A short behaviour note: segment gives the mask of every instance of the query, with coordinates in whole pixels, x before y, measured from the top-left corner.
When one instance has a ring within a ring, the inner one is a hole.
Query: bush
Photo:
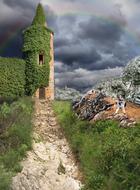
[[[3,166],[0,165],[0,189],[3,190],[9,190],[9,188],[11,181],[11,173],[7,172],[3,167]]]
[[[0,189],[9,189],[9,187],[12,175],[13,176],[17,173],[15,172],[19,172],[23,169],[22,168],[19,162],[23,159],[24,156],[26,156],[26,151],[30,149],[31,149],[32,143],[32,121],[31,123],[32,117],[33,107],[33,103],[30,98],[25,98],[12,103],[13,104],[9,105],[5,103],[1,106],[1,110],[3,110],[3,115],[4,119],[2,121],[0,117],[0,120],[2,127],[4,123],[5,129],[4,128],[3,133],[0,134],[0,168],[2,171],[0,174]],[[2,113],[1,116],[2,118]]]
[[[139,180],[140,170],[139,171],[140,165],[140,140],[139,136],[140,130],[140,125],[138,125],[133,128],[124,129],[118,127],[118,123],[111,121],[100,121],[94,124],[87,122],[78,120],[73,113],[69,102],[54,102],[54,109],[58,117],[58,119],[66,135],[73,150],[76,154],[78,160],[79,160],[85,179],[85,185],[84,189],[87,190],[139,190],[140,188]]]
[[[0,98],[3,97],[17,97],[22,96],[24,95],[25,77],[25,64],[24,60],[20,59],[12,58],[4,58],[0,57]]]

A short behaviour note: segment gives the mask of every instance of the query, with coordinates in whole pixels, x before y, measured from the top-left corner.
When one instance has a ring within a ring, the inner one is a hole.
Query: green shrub
[[[8,170],[13,170],[16,165],[18,164],[18,159],[19,161],[20,156],[17,151],[13,150],[9,150],[9,152],[8,152],[1,157],[0,159],[3,164],[5,168],[8,168]]]
[[[31,149],[32,145],[32,122],[33,103],[30,98],[23,98],[16,101],[18,102],[13,102],[11,105],[5,104],[2,106],[2,110],[4,110],[4,112],[5,120],[0,121],[0,122],[3,127],[3,122],[5,126],[5,130],[0,135],[0,143],[1,141],[0,148],[0,189],[7,189],[9,190],[10,180],[11,182],[11,177],[15,175],[16,173],[21,171],[22,169],[20,162],[26,155],[27,150]]]
[[[11,110],[10,109],[10,108],[6,102],[4,102],[2,106],[0,108],[0,113],[1,117],[6,118],[7,116],[8,115],[9,115]]]
[[[11,181],[11,173],[8,172],[3,168],[4,167],[0,165],[0,190],[9,190],[9,188]]]
[[[25,79],[25,64],[24,60],[20,59],[12,58],[1,58],[0,56],[0,97],[17,97],[22,96],[24,95]]]
[[[87,122],[78,120],[73,113],[69,102],[54,102],[54,109],[57,115],[59,121],[68,139],[73,150],[76,154],[78,160],[79,160],[85,179],[85,185],[84,189],[87,190],[138,190],[140,189],[139,179],[140,173],[139,167],[140,169],[140,140],[139,136],[140,132],[140,123],[133,128],[124,129],[119,127],[117,122],[111,121],[100,121],[94,124]]]

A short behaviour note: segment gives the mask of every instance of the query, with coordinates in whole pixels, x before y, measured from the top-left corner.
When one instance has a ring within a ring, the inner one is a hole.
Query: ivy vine
[[[15,97],[24,96],[25,90],[25,61],[21,59],[11,58],[4,58],[0,57],[0,98],[3,97],[10,97],[14,98]]]
[[[23,56],[24,60],[20,59],[10,58],[12,59],[6,58],[0,58],[0,97],[10,97],[28,95],[33,95],[36,90],[41,87],[45,87],[48,86],[49,82],[50,68],[49,64],[51,60],[50,49],[51,51],[50,43],[51,37],[51,33],[53,33],[50,29],[45,26],[45,19],[46,21],[45,14],[43,8],[41,4],[39,4],[37,8],[36,14],[34,18],[31,26],[26,29],[23,33]],[[44,63],[45,64],[41,65],[38,64],[39,60],[39,55],[43,53],[44,59]]]
[[[26,61],[26,67],[25,71],[26,77],[26,94],[29,95],[33,95],[34,92],[40,87],[44,87],[48,86],[49,82],[49,76],[50,72],[49,63],[51,61],[50,50],[51,49],[50,45],[51,35],[52,31],[48,28],[47,28],[43,22],[44,22],[44,13],[41,13],[39,14],[40,11],[38,11],[39,10],[43,11],[43,9],[37,8],[37,11],[36,15],[34,20],[33,21],[32,25],[23,32],[24,43],[23,46],[24,57]],[[38,65],[38,57],[40,53],[42,53],[43,51],[44,58],[45,60],[43,65],[42,66]],[[43,18],[41,20],[41,15],[40,17],[41,14]],[[40,8],[40,3],[39,6]]]

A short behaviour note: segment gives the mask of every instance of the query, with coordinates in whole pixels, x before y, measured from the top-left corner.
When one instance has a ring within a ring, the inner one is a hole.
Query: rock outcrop
[[[102,93],[96,94],[92,93],[94,94],[88,94],[83,97],[80,101],[76,102],[74,102],[72,107],[76,114],[77,114],[78,118],[85,120],[91,120],[97,115],[102,112],[107,110],[111,108],[114,104],[113,104],[110,102],[106,100],[106,96],[103,94]]]
[[[82,95],[80,92],[74,89],[65,87],[65,88],[62,89],[58,88],[55,89],[55,98],[58,100],[74,100],[81,97]]]
[[[134,104],[129,102],[126,103],[126,114],[123,114],[122,111],[118,114],[115,114],[116,108],[116,99],[106,95],[102,93],[98,93],[94,91],[93,92],[93,93],[88,94],[88,93],[83,96],[80,101],[76,101],[72,103],[73,110],[77,116],[79,118],[83,120],[88,120],[92,122],[98,121],[101,120],[115,120],[119,122],[120,123],[120,127],[133,127],[136,123],[140,121],[140,114],[139,116],[140,110],[140,106]]]
[[[107,81],[102,82],[95,87],[98,89],[99,89],[103,90],[106,94],[107,95],[114,97],[116,97],[118,93],[119,94],[123,95],[126,99],[130,101],[140,105],[140,57],[136,57],[136,58],[130,61],[126,67],[125,67],[121,77],[116,79],[111,79]]]
[[[13,178],[11,189],[14,190],[79,190],[81,187],[81,183],[79,180],[79,171],[75,161],[74,157],[70,148],[57,122],[51,107],[50,103],[46,101],[37,101],[36,104],[36,111],[34,121],[34,127],[35,125],[33,137],[34,138],[33,143],[33,150],[28,152],[27,157],[22,163],[23,168],[22,172]]]

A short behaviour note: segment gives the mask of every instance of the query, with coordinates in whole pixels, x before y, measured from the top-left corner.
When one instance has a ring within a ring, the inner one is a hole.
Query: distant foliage
[[[16,97],[23,96],[25,91],[25,61],[21,59],[11,58],[4,58],[0,57],[0,97]]]

